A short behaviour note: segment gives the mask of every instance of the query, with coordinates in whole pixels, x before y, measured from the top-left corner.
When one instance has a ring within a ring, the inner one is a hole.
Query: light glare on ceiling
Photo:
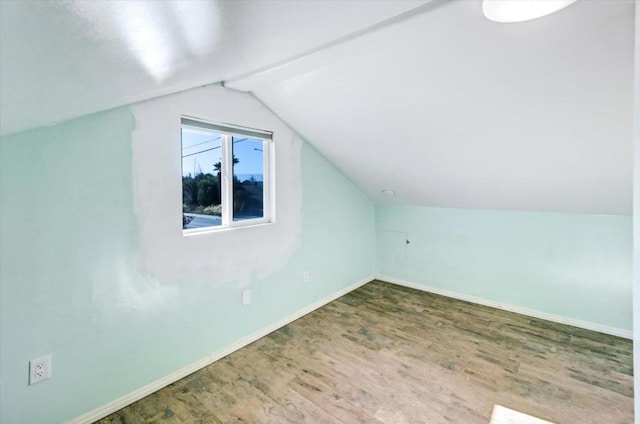
[[[388,196],[394,196],[395,194],[396,193],[392,190],[388,189],[384,189],[383,188],[382,193]]]
[[[195,58],[205,57],[212,52],[218,39],[217,33],[219,14],[216,4],[212,2],[142,1],[128,1],[120,2],[70,0],[62,4],[82,19],[84,31],[90,37],[99,40],[118,38],[122,47],[110,53],[120,56],[125,51],[135,58],[144,69],[158,82],[166,80],[176,72],[180,64],[185,62],[187,57]]]
[[[490,20],[501,23],[522,22],[542,17],[558,11],[574,3],[577,0],[483,0],[483,14]]]

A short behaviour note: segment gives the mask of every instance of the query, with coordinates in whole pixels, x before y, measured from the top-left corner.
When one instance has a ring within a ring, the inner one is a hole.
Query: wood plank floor
[[[376,281],[374,281],[201,370],[102,420],[99,424],[126,423],[166,423],[179,424],[244,422],[251,423],[441,423],[487,424],[495,403],[559,424],[629,424],[633,422],[632,346],[629,340],[536,319]]]

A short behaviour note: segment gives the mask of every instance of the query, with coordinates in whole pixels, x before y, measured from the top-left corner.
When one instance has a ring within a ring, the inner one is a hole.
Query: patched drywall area
[[[299,245],[301,232],[301,188],[300,151],[303,140],[250,95],[226,89],[218,84],[181,93],[134,106],[137,125],[133,135],[134,207],[139,223],[142,252],[146,270],[158,280],[184,281],[190,284],[220,285],[232,282],[244,286],[256,279],[262,279],[283,268]],[[180,137],[180,116],[184,115],[212,122],[226,123],[273,132],[277,170],[276,181],[276,223],[253,228],[246,228],[188,237],[182,235],[182,199]]]
[[[0,332],[0,422],[48,423],[68,421],[113,401],[170,374],[351,285],[374,274],[374,206],[368,197],[251,96],[213,86],[173,95],[123,109],[91,115],[53,127],[32,130],[1,139]],[[277,220],[274,224],[184,238],[181,227],[180,117],[184,114],[275,131]],[[33,386],[27,385],[29,359],[52,354],[52,378]],[[242,307],[242,289],[252,290],[252,303]],[[310,273],[305,283],[303,272]]]
[[[376,223],[379,250],[378,273],[406,281],[418,286],[443,290],[591,324],[595,327],[606,327],[629,334],[632,327],[632,218],[628,216],[496,211],[400,206],[377,206]]]

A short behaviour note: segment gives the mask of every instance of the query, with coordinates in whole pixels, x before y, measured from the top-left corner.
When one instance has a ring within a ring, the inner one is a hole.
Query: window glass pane
[[[182,181],[183,203],[183,229],[201,228],[221,225],[221,169],[222,135],[215,132],[182,127]]]
[[[232,140],[233,150],[233,220],[237,221],[249,219],[262,218],[264,214],[264,140],[251,138],[244,136],[233,136]]]

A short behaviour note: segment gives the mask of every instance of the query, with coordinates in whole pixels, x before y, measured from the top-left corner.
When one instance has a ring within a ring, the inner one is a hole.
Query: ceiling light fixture
[[[396,193],[392,190],[388,189],[384,189],[383,188],[382,193],[388,196],[394,196],[395,194]]]
[[[574,3],[577,0],[483,0],[483,12],[486,18],[493,21],[503,23],[521,22],[539,18],[556,12]]]

